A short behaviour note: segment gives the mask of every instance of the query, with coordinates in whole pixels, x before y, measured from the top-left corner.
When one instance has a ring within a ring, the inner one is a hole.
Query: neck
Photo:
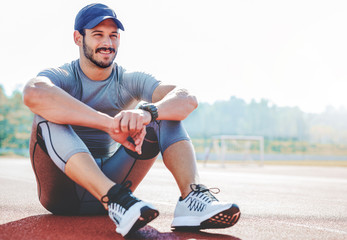
[[[96,81],[101,81],[105,80],[111,75],[114,65],[114,64],[107,68],[101,68],[97,66],[91,62],[87,59],[83,58],[80,58],[79,64],[84,74],[90,79]]]

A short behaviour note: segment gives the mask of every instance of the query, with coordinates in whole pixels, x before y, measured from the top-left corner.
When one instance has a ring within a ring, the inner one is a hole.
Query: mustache
[[[113,48],[109,48],[101,47],[103,48],[98,48],[95,50],[95,54],[96,53],[100,51],[107,51],[107,50],[113,53],[115,53],[115,49]]]

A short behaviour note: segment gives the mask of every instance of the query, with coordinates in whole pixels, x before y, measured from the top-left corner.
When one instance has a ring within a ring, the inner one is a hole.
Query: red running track
[[[134,194],[140,198],[154,204],[160,211],[159,217],[145,227],[130,236],[134,239],[265,239],[328,239],[337,240],[347,239],[347,168],[337,167],[272,166],[259,167],[254,165],[232,165],[222,168],[218,165],[199,166],[202,182],[210,187],[219,187],[222,191],[216,196],[222,201],[232,201],[239,205],[242,213],[241,218],[235,226],[227,229],[207,230],[196,232],[173,232],[170,228],[175,206],[179,193],[173,178],[160,161],[157,162]],[[96,239],[123,239],[114,231],[115,227],[112,221],[106,216],[53,216],[40,205],[37,196],[35,179],[28,159],[0,159],[0,239]]]

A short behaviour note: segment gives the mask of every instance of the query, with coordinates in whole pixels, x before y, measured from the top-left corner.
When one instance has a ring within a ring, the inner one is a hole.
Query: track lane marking
[[[293,223],[282,221],[275,221],[283,224],[294,226],[297,227],[301,227],[317,230],[325,231],[335,233],[347,235],[347,232],[342,230],[335,229],[323,227],[316,226],[304,225],[306,224]]]
[[[7,180],[12,180],[24,182],[31,183],[35,183],[35,180],[21,177],[9,176],[0,176],[0,178]]]

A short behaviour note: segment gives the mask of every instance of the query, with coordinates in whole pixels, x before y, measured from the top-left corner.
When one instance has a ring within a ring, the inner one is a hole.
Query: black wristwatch
[[[140,104],[139,109],[141,109],[147,111],[151,114],[151,122],[154,122],[158,117],[158,112],[157,108],[154,104],[146,103],[145,103],[141,105]]]

